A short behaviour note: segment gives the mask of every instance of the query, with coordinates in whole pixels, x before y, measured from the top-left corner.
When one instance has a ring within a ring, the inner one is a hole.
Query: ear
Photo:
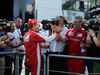
[[[82,25],[83,21],[82,22],[81,20],[80,25]]]

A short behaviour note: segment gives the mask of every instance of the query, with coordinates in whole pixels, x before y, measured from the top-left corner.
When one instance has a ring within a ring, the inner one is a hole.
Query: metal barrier
[[[16,55],[15,59],[16,57],[15,61],[16,59],[15,64],[15,75],[19,75],[19,55],[25,55],[27,53],[23,52],[19,52],[17,55],[16,52],[1,52],[0,55]],[[42,55],[44,59],[43,63],[44,61],[44,67],[43,72],[44,70],[44,75],[46,75],[46,58],[45,54],[42,54]],[[1,69],[5,69],[6,67],[1,67],[0,68]],[[13,67],[8,67],[6,68],[11,68]],[[24,68],[23,66],[22,68]]]
[[[44,67],[43,72],[44,70],[44,75],[46,75],[46,58],[45,54],[42,54],[42,55],[44,59],[43,63],[44,61]]]
[[[61,55],[53,54],[49,54],[47,57],[47,75],[49,75],[49,73],[50,71],[54,72],[63,73],[78,74],[80,73],[78,73],[66,72],[62,71],[49,70],[49,65],[50,57],[56,57],[67,58],[71,58],[82,59],[95,60],[100,60],[100,58],[93,57],[89,57],[77,56]],[[17,52],[1,52],[0,55],[4,54],[5,55],[16,55],[16,60],[15,64],[16,62],[15,67],[15,75],[19,75],[19,55],[25,55],[25,52],[21,52],[17,54],[15,53]],[[44,75],[46,75],[46,58],[45,54],[42,54],[42,55],[44,59],[43,63],[44,61],[44,67],[43,72],[44,70]],[[4,69],[6,67],[1,67],[0,69]],[[79,75],[83,75],[85,74],[81,74]],[[10,68],[12,68],[11,66]],[[7,68],[8,68],[8,67],[7,66]],[[23,67],[22,66],[22,68],[23,68]]]
[[[77,73],[67,72],[61,71],[49,70],[49,63],[50,57],[57,57],[66,58],[70,58],[81,59],[94,60],[100,60],[100,58],[92,57],[87,57],[79,56],[75,56],[63,55],[53,54],[49,54],[47,57],[47,75],[49,75],[49,73],[50,71],[53,72],[64,73],[68,74],[67,73],[73,74],[77,75],[76,74],[80,75],[84,75],[86,74],[81,74]]]

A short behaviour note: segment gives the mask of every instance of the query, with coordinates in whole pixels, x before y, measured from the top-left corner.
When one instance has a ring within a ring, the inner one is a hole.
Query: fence
[[[26,53],[25,52],[21,52],[17,54],[15,53],[17,52],[1,52],[0,55],[15,55],[15,68],[14,66],[15,70],[15,75],[19,75],[19,55],[25,55]],[[46,67],[45,69],[46,65],[46,57],[43,53],[42,55],[44,60],[43,62],[44,62],[43,70],[44,74],[42,75],[46,75]],[[11,68],[13,67],[0,67],[0,69]],[[23,66],[22,68],[24,68]]]
[[[49,66],[50,57],[57,57],[66,58],[70,58],[81,59],[94,60],[100,60],[100,58],[92,57],[87,57],[79,56],[75,56],[63,55],[51,54],[50,53],[47,57],[47,75],[49,75],[49,72],[53,72],[64,73],[69,74],[82,75],[86,75],[84,74],[74,73],[70,72],[58,71],[53,70],[49,70],[49,68],[50,64]],[[99,75],[97,74],[99,73],[94,73],[96,74]],[[100,72],[99,74],[100,75]]]
[[[88,57],[76,56],[62,55],[53,54],[49,54],[47,57],[47,64],[46,61],[46,57],[43,53],[42,55],[44,60],[43,59],[44,64],[43,69],[44,67],[43,72],[44,70],[44,75],[46,75],[46,71],[47,73],[47,75],[49,75],[49,73],[50,71],[54,72],[63,73],[76,74],[77,74],[79,73],[74,73],[61,71],[50,70],[49,69],[50,64],[49,66],[50,57],[55,57],[68,58],[82,59],[93,60],[100,60],[100,58],[92,57]],[[25,52],[21,52],[17,54],[14,52],[6,52],[8,53],[4,52],[1,52],[0,55],[2,54],[7,55],[12,55],[16,54],[16,58],[15,61],[16,59],[15,66],[15,75],[19,75],[19,55],[25,55]],[[0,69],[4,69],[6,67],[1,67]],[[46,69],[46,64],[47,66],[47,72]],[[84,75],[82,74],[80,74],[80,75]],[[8,68],[8,67],[7,66],[7,68]],[[23,67],[22,66],[22,68],[23,68]]]

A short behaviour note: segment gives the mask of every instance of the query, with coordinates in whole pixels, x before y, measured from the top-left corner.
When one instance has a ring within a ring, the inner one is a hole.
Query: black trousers
[[[15,63],[15,58],[13,58],[9,56],[5,56],[5,68],[6,66],[5,71],[5,75],[11,75],[12,69],[12,62]],[[8,67],[10,68],[7,68]]]
[[[5,56],[5,67],[12,67],[12,62],[14,62],[14,67],[15,65],[15,58],[9,57],[10,56]],[[19,75],[21,74],[22,68],[23,55],[19,55]],[[5,75],[11,75],[11,69],[13,68],[6,68],[5,71]],[[15,68],[14,70],[14,74],[12,75],[15,75]]]
[[[65,58],[57,57],[50,57],[50,61],[49,64],[50,62],[49,69],[50,70],[61,71],[65,71]],[[51,75],[64,75],[64,73],[53,72],[49,72],[50,74]],[[51,53],[51,52],[48,54],[56,54],[61,55],[63,53],[57,53],[59,52]]]

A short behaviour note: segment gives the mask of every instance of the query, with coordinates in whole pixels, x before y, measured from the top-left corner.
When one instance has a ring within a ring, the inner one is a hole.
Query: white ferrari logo
[[[24,42],[29,42],[29,35],[28,35],[24,38]]]

